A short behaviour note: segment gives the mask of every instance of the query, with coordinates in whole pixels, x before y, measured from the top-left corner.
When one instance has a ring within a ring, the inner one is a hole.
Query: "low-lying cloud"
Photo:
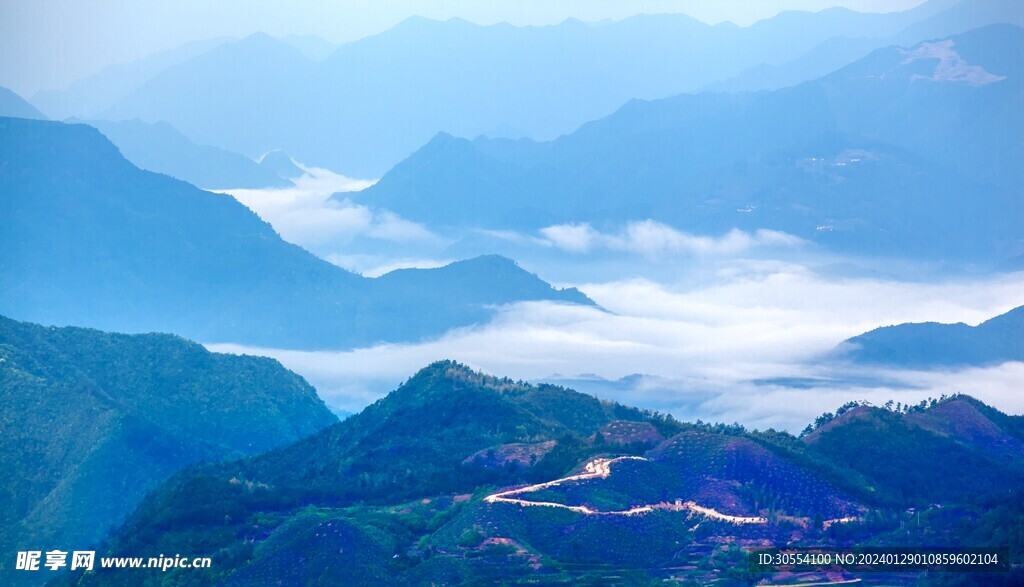
[[[357,239],[364,238],[403,244],[434,241],[438,238],[423,225],[404,219],[387,210],[376,210],[346,199],[332,199],[331,194],[360,190],[372,185],[372,181],[356,180],[335,174],[327,170],[310,168],[304,176],[294,181],[295,187],[276,189],[242,189],[226,191],[272,225],[285,240],[298,244],[327,259]]]
[[[783,232],[761,229],[752,233],[734,229],[718,237],[693,235],[656,221],[648,219],[629,223],[618,233],[600,232],[587,223],[565,224],[550,226],[539,230],[543,243],[571,253],[586,253],[602,250],[635,254],[651,257],[682,255],[738,255],[747,253],[755,249],[761,249],[799,246],[805,243],[802,239]]]
[[[909,321],[979,322],[1024,303],[1024,273],[931,283],[859,278],[838,279],[826,277],[796,263],[738,262],[720,270],[714,280],[700,285],[671,285],[640,279],[578,285],[606,310],[541,302],[522,303],[504,307],[489,324],[452,331],[438,339],[415,344],[391,344],[340,352],[298,352],[214,344],[213,350],[271,355],[310,380],[329,404],[353,412],[378,398],[432,361],[452,358],[493,374],[531,380],[564,380],[597,395],[640,406],[671,411],[680,418],[733,422],[764,428],[770,426],[798,431],[817,415],[850,400],[915,402],[929,396],[965,391],[1010,412],[1024,412],[1019,386],[1024,366],[1015,362],[990,368],[942,372],[887,371],[868,369],[844,373],[819,359],[844,339],[876,327]],[[778,382],[787,378],[804,378],[808,383],[795,387]]]

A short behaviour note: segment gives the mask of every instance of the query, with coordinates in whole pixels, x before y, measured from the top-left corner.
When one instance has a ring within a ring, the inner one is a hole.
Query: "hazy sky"
[[[923,0],[640,0],[627,2],[622,0],[351,0],[341,1],[307,0],[278,1],[256,0],[89,0],[1,0],[0,5],[0,84],[28,97],[41,89],[58,89],[109,64],[129,61],[194,40],[226,36],[240,37],[260,30],[274,35],[313,34],[335,42],[342,42],[377,33],[412,15],[443,19],[457,16],[481,24],[506,21],[517,25],[557,23],[570,16],[589,21],[620,19],[634,14],[680,12],[710,23],[729,21],[746,25],[784,10],[819,10],[833,6],[844,6],[861,11],[880,12],[902,10],[921,4]]]

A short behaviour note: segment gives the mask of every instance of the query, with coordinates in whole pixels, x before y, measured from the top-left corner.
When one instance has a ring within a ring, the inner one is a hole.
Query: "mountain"
[[[859,363],[886,365],[907,368],[923,368],[981,366],[1011,361],[1024,361],[1024,307],[1019,307],[974,326],[965,324],[919,323],[911,323],[882,327],[846,340],[837,349],[836,356]]]
[[[958,397],[926,407],[922,405],[903,413],[865,406],[855,408],[844,413],[808,434],[803,440],[816,452],[863,475],[882,498],[893,500],[898,503],[959,503],[1013,493],[1024,478],[1024,430],[1021,416],[1006,416],[971,398]],[[925,467],[914,463],[931,463]]]
[[[743,91],[772,90],[794,85],[826,75],[851,63],[878,49],[893,45],[910,46],[927,40],[946,37],[993,24],[1011,24],[1024,27],[1024,15],[1013,0],[972,0],[942,3],[930,2],[920,6],[917,21],[896,33],[887,36],[883,30],[876,30],[873,36],[838,35],[825,40],[797,58],[783,63],[761,63],[742,72],[736,77],[716,82],[704,87],[704,91]],[[926,9],[931,15],[923,14]]]
[[[895,36],[894,40],[899,44],[914,44],[922,40],[946,37],[994,24],[1011,24],[1019,27],[1024,26],[1024,14],[1022,14],[1018,3],[1013,0],[970,0],[953,3],[943,10],[917,20]]]
[[[476,25],[457,18],[442,22],[413,17],[382,33],[342,45],[323,59],[310,59],[296,43],[259,34],[218,47],[158,73],[94,117],[168,122],[198,143],[213,145],[255,158],[269,150],[284,149],[305,164],[330,168],[352,177],[376,178],[439,132],[469,137],[503,131],[544,140],[570,132],[585,122],[606,115],[632,98],[655,99],[695,90],[758,65],[787,63],[832,38],[886,38],[949,7],[950,0],[934,0],[912,10],[887,14],[864,14],[836,8],[817,13],[787,12],[745,28],[729,24],[708,25],[681,14],[640,15],[615,22],[588,24],[573,19],[551,26]]]
[[[33,549],[71,549],[95,546],[161,481],[189,464],[254,454],[289,443],[320,430],[337,421],[306,381],[269,358],[213,354],[194,342],[164,334],[125,335],[78,328],[49,328],[0,317],[0,387],[5,401],[0,402],[0,463],[5,473],[0,484],[0,549],[7,553]],[[12,571],[13,558],[4,556],[0,571]]]
[[[325,166],[320,162],[306,156],[306,152],[295,148],[302,142],[319,145],[324,134],[333,135],[345,132],[295,96],[319,95],[322,90],[313,83],[319,65],[290,44],[265,34],[258,33],[236,41],[229,42],[161,72],[94,117],[109,120],[140,119],[146,122],[166,121],[195,142],[243,154],[254,159],[270,150],[283,149],[307,164]],[[335,103],[330,108],[345,109],[347,104]],[[146,107],[127,106],[142,101]],[[347,79],[344,86],[354,91]]]
[[[304,173],[285,152],[278,150],[267,152],[259,161],[260,167],[265,169],[281,178],[288,179],[299,177]]]
[[[4,87],[0,87],[0,116],[33,119],[45,120],[46,116],[39,112],[36,108],[12,91]]]
[[[238,585],[282,581],[291,584],[365,583],[442,584],[539,582],[545,584],[604,582],[641,584],[664,578],[747,584],[767,577],[748,574],[745,548],[782,543],[797,545],[937,545],[972,531],[987,502],[1013,509],[1024,474],[1021,417],[1008,416],[967,397],[957,397],[899,413],[869,407],[847,410],[802,439],[774,431],[746,431],[742,427],[684,423],[550,385],[535,386],[481,374],[449,360],[430,365],[366,410],[295,444],[234,462],[208,465],[179,473],[150,495],[107,545],[106,553],[186,552],[215,559],[211,570],[173,569],[164,578]],[[145,571],[120,570],[72,576],[68,583],[94,586],[145,579]],[[902,531],[908,506],[920,509],[929,530]],[[1014,532],[1019,523],[986,521],[987,529]],[[962,491],[974,478],[986,480],[983,491]],[[1014,560],[1024,558],[1024,544],[1011,541]],[[888,449],[904,474],[877,453]],[[865,409],[881,426],[862,425]]]
[[[313,61],[319,61],[329,56],[337,49],[338,45],[330,42],[318,36],[306,34],[289,34],[280,39],[300,51],[304,56]]]
[[[293,184],[272,169],[245,156],[214,147],[195,144],[168,124],[163,122],[148,124],[135,119],[117,122],[92,120],[83,122],[98,129],[117,146],[126,159],[140,168],[172,176],[202,188],[211,189],[286,187]]]
[[[76,81],[63,90],[48,90],[37,92],[30,100],[53,119],[63,119],[71,117],[92,118],[99,112],[108,108],[131,91],[166,69],[210,51],[233,39],[225,38],[217,38],[189,42],[176,48],[158,52],[140,59],[126,63],[113,64],[93,74]]]
[[[0,120],[0,309],[14,318],[49,324],[82,325],[127,332],[168,331],[206,342],[234,342],[292,348],[343,348],[379,342],[415,340],[490,318],[496,305],[529,300],[592,303],[576,290],[556,290],[506,259],[479,258],[436,270],[406,272],[372,280],[342,270],[281,239],[270,226],[230,196],[204,192],[184,182],[135,168],[94,127],[6,118]]]
[[[1015,56],[1024,51],[1024,30],[1011,25],[997,25],[910,48],[888,47],[815,81],[771,92],[686,94],[649,102],[633,100],[612,115],[587,124],[575,132],[548,142],[478,138],[472,141],[441,134],[354,198],[433,226],[475,227],[532,232],[550,225],[587,222],[601,229],[650,218],[699,234],[720,234],[733,229],[777,229],[840,251],[944,259],[1000,260],[1021,253],[1024,219],[1016,195],[1024,149],[1024,119],[1018,106],[1024,91],[1024,72]]]

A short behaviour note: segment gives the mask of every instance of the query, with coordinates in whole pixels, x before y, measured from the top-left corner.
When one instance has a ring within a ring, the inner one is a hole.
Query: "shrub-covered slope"
[[[71,549],[95,545],[134,508],[144,494],[174,472],[191,463],[259,453],[312,434],[336,421],[310,385],[272,359],[211,353],[198,344],[175,336],[159,334],[123,335],[78,328],[49,328],[0,317],[0,468],[0,548],[5,554],[1,569],[8,570],[13,561],[12,549]]]

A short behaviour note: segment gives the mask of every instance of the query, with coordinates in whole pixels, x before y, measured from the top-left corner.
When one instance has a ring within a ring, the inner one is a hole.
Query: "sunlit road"
[[[724,514],[712,508],[702,507],[691,501],[683,502],[678,500],[673,503],[662,503],[639,506],[625,510],[607,511],[598,511],[583,505],[574,506],[552,502],[525,500],[513,496],[520,495],[558,486],[565,484],[601,478],[608,478],[611,474],[612,464],[626,460],[635,460],[646,461],[646,458],[634,456],[623,456],[610,459],[600,458],[587,462],[582,473],[543,483],[497,493],[487,496],[484,500],[489,503],[496,503],[500,502],[516,504],[523,507],[552,507],[565,509],[587,515],[612,515],[627,516],[644,514],[658,510],[681,511],[686,510],[713,519],[739,525],[746,524],[767,524],[767,519],[763,517],[747,517]]]
[[[692,500],[684,502],[680,500],[638,506],[625,510],[603,511],[593,509],[583,505],[575,506],[546,501],[536,501],[514,497],[566,484],[596,479],[608,478],[611,474],[613,464],[627,460],[648,461],[645,457],[631,456],[622,456],[610,459],[600,458],[589,461],[584,467],[584,472],[547,482],[491,494],[483,499],[488,503],[505,503],[516,504],[522,507],[549,507],[565,509],[586,515],[629,516],[646,514],[656,510],[673,511],[688,511],[712,520],[721,521],[736,525],[767,524],[769,519],[759,516],[736,516],[723,513],[712,508],[701,506]],[[826,520],[822,523],[825,530],[831,525],[859,521],[860,517],[850,517]],[[810,521],[805,518],[800,518],[805,522]]]

